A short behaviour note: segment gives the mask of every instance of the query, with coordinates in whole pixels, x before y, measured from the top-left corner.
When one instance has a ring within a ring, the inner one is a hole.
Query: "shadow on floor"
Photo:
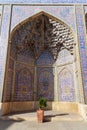
[[[22,114],[26,114],[27,112],[27,114],[31,113],[35,113],[37,111],[18,111],[20,112],[17,111],[15,112],[11,112],[7,114],[3,115],[4,116],[10,116],[20,114],[21,115]]]
[[[63,113],[59,114],[53,114],[44,116],[44,122],[50,122],[51,121],[53,117],[58,117],[56,116],[60,117],[58,116],[65,116],[70,114],[68,113]]]
[[[0,119],[0,130],[6,130],[12,125],[16,123],[19,123],[25,121],[23,119],[19,118],[17,120],[15,119],[10,119],[6,116],[1,116]]]

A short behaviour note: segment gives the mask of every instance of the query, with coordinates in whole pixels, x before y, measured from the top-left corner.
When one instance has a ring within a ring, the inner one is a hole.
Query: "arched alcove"
[[[73,74],[70,72],[71,71],[66,68],[64,68],[59,74],[59,94],[60,92],[59,97],[59,101],[67,101],[74,102],[75,100],[75,94],[74,81]]]
[[[47,65],[53,65],[54,64],[54,60],[52,54],[46,50],[45,51],[41,53],[40,57],[38,57],[36,64],[37,62],[37,66],[47,66],[45,65],[49,66]]]
[[[61,58],[62,60],[63,61],[66,56],[67,58],[67,63],[69,65],[71,61],[73,65],[74,59],[75,46],[74,35],[71,28],[62,21],[42,11],[42,12],[39,13],[25,20],[15,27],[11,33],[10,39],[10,43],[9,45],[10,51],[8,59],[7,74],[4,90],[4,94],[3,102],[8,102],[6,101],[13,102],[24,102],[29,101],[32,105],[30,106],[31,110],[34,107],[32,103],[33,101],[37,101],[40,97],[44,97],[45,98],[49,101],[53,101],[55,100],[55,96],[57,93],[55,90],[55,88],[60,86],[55,86],[59,83],[61,87],[59,87],[65,89],[62,85],[60,81],[64,82],[64,73],[65,71],[68,73],[67,80],[70,79],[70,75],[73,78],[67,70],[65,70],[60,74],[59,80],[55,80],[58,78],[55,76],[59,76],[55,70],[55,68],[58,70],[63,67],[66,66],[66,62],[61,62],[63,63],[61,65],[60,62]],[[72,98],[74,99],[66,99],[66,101],[74,101],[75,97]],[[72,87],[69,87],[71,93],[69,94],[73,94],[73,92]],[[61,91],[65,91],[61,89],[60,91],[58,87],[58,89],[60,92],[60,98],[61,96]],[[73,82],[73,84],[73,90],[75,87]],[[69,60],[72,56],[72,60],[70,61]],[[62,80],[61,79],[62,76]]]
[[[15,101],[28,101],[26,100],[31,101],[32,100],[33,101],[34,100],[33,91],[34,91],[33,84],[34,79],[32,78],[34,78],[30,71],[28,71],[30,70],[26,68],[22,68],[22,69],[16,72],[15,79],[16,77],[15,82],[14,97]]]
[[[53,74],[49,71],[48,70],[50,69],[45,68],[47,69],[43,69],[43,71],[39,73],[38,78],[38,89],[37,87],[38,91],[38,99],[42,97],[47,99],[49,101],[53,101],[54,99],[54,79]]]

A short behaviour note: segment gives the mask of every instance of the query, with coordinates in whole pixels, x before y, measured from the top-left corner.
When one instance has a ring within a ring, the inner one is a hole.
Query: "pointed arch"
[[[65,48],[70,51],[71,54],[75,53],[74,52],[74,47],[75,43],[74,38],[74,34],[72,30],[69,26],[59,19],[45,12],[41,11],[41,12],[34,15],[25,20],[15,27],[11,33],[11,35],[10,39],[11,43],[16,45],[17,52],[19,53],[23,52],[22,53],[26,51],[30,51],[31,50],[35,59],[37,59],[40,55],[45,49],[49,50],[52,54],[54,58],[54,60],[56,60],[59,52],[60,50]]]
[[[61,72],[59,74],[59,93],[62,93],[58,95],[60,95],[59,98],[60,101],[73,101],[71,102],[75,101],[75,94],[74,85],[73,76],[71,72],[71,71],[66,68],[63,68]]]
[[[53,16],[42,11],[42,12],[39,13],[25,20],[15,27],[11,33],[11,38],[10,36],[11,44],[11,48],[10,49],[11,53],[10,57],[16,61],[15,68],[16,73],[15,77],[17,84],[16,83],[14,87],[13,85],[15,92],[15,98],[13,94],[13,98],[18,101],[22,100],[22,99],[26,101],[27,100],[33,100],[33,95],[32,97],[33,92],[33,85],[31,85],[33,82],[31,78],[32,77],[31,75],[34,74],[35,74],[34,78],[38,78],[38,81],[35,80],[35,82],[38,82],[34,87],[38,87],[38,97],[40,97],[39,93],[40,93],[49,100],[54,100],[54,77],[53,72],[54,74],[53,66],[54,68],[54,63],[58,56],[58,53],[65,48],[73,54],[74,52],[74,44],[75,46],[74,36],[71,28],[62,21],[60,19],[56,18]],[[26,91],[30,86],[32,86],[32,92],[30,97],[28,96],[29,92],[28,90],[27,93],[28,94],[22,93],[22,90]],[[29,68],[32,72],[32,74],[27,69],[26,72],[28,71],[28,77],[27,76],[25,77],[23,72],[22,70],[24,70],[24,67]],[[39,60],[41,64],[37,66],[36,67],[36,62],[38,62],[38,60]],[[22,83],[21,79],[22,79],[27,81],[27,82]],[[33,70],[35,66],[37,70]],[[43,71],[38,71],[38,69],[41,70],[45,70],[42,72]],[[45,63],[47,64],[42,64],[42,62],[44,63],[45,60]],[[21,71],[21,73],[19,73],[19,71],[20,69]],[[45,89],[48,89],[48,91],[45,91]],[[44,54],[45,56],[45,57],[43,61]],[[25,90],[24,87],[24,83],[25,83]],[[21,87],[22,89],[18,91]],[[21,90],[21,95],[20,93]],[[13,50],[14,48],[14,52]],[[25,57],[26,55],[26,59]],[[30,84],[29,83],[30,80]]]
[[[42,97],[46,98],[48,101],[53,101],[54,99],[54,77],[52,72],[50,71],[53,71],[52,68],[48,69],[49,68],[44,69],[46,68],[42,69],[43,70],[39,72],[41,73],[38,73],[38,80],[37,78],[38,82],[37,90],[39,91],[37,91],[38,93],[37,92],[38,98],[38,99]]]
[[[49,51],[45,50],[45,52],[44,50],[38,58],[37,61],[37,65],[42,65],[46,66],[49,65],[53,65],[54,62],[53,57]]]
[[[69,28],[74,36],[74,33],[71,27],[62,20],[44,11],[40,11],[40,12],[35,14],[24,20],[14,27],[12,31],[10,37],[11,35],[10,39],[12,39],[12,37],[14,34],[16,30],[17,30],[22,26],[29,21],[31,21],[39,16],[43,14],[55,20],[56,21],[57,21],[65,25],[65,27],[66,25],[68,29]]]

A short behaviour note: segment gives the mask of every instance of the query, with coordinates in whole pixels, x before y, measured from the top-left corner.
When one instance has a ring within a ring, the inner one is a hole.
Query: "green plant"
[[[47,105],[47,100],[44,98],[40,98],[39,101],[39,107],[40,109],[44,109]]]

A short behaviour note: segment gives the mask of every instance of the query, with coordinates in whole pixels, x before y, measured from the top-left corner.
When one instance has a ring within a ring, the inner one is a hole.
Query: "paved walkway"
[[[46,119],[44,123],[38,123],[37,121],[36,112],[27,113],[11,114],[7,116],[4,116],[0,117],[0,130],[46,130],[44,129],[49,130],[87,130],[87,122],[84,121],[82,117],[75,113],[65,113],[59,112],[49,111],[45,111],[45,117]]]

